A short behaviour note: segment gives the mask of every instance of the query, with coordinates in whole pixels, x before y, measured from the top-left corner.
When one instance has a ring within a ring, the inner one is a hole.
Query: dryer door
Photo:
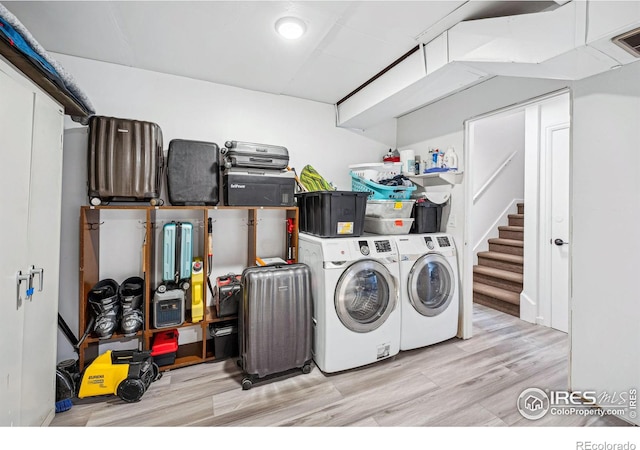
[[[380,262],[373,260],[362,260],[354,263],[345,270],[338,281],[334,297],[335,306],[338,317],[349,330],[364,333],[375,330],[383,324],[397,305],[396,281],[387,268]]]
[[[431,317],[436,316],[444,311],[452,301],[455,290],[455,279],[454,274],[450,265],[442,255],[435,253],[430,253],[424,255],[418,259],[411,269],[407,282],[409,300],[413,307],[422,315]]]

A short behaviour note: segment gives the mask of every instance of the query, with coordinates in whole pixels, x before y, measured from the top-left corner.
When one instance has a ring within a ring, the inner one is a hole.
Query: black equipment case
[[[223,189],[225,205],[232,206],[295,206],[295,172],[289,171],[231,168],[224,171],[223,178]]]
[[[287,265],[274,265],[250,267],[245,269],[242,274],[243,296],[239,311],[240,366],[246,375],[242,381],[242,389],[250,389],[256,379],[288,372],[300,368],[304,374],[311,371],[312,353],[312,311],[311,276],[309,266],[299,263]]]
[[[287,169],[289,162],[289,157],[287,148],[281,146],[237,141],[227,141],[223,150],[225,168],[238,167],[278,170]]]
[[[159,203],[162,175],[163,159],[163,141],[161,128],[156,123],[135,120],[101,116],[92,116],[89,121],[88,161],[87,174],[88,196],[92,205],[98,205],[104,202],[117,201],[147,201],[154,205]]]
[[[169,142],[167,161],[167,185],[169,202],[173,205],[190,205],[213,206],[219,203],[219,150],[218,145],[214,143],[179,139],[174,139]]]
[[[242,296],[242,290],[241,275],[231,274],[216,278],[216,287],[214,295],[214,302],[216,313],[219,318],[237,315]]]

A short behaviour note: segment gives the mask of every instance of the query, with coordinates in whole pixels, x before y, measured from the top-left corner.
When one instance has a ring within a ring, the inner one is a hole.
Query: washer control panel
[[[388,256],[396,252],[396,251],[390,240],[387,239],[383,240],[358,240],[358,248],[360,252],[363,256]]]
[[[439,247],[450,247],[451,245],[448,237],[444,236],[438,236],[437,239]]]
[[[448,248],[452,247],[452,245],[449,236],[425,236],[424,239],[427,246],[429,250],[433,250],[436,248]]]
[[[432,238],[427,236],[428,237],[424,237],[424,238],[426,245],[429,250],[433,250],[435,247],[435,245]]]
[[[382,240],[380,241],[375,241],[374,240],[377,253],[383,253],[390,252],[392,251],[391,244],[389,240]]]

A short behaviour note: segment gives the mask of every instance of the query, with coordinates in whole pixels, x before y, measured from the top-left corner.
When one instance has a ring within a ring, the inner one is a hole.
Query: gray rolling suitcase
[[[237,167],[269,169],[274,170],[282,170],[287,168],[289,163],[289,157],[287,147],[265,144],[235,141],[227,141],[224,148],[220,150],[223,155],[225,168]]]
[[[89,120],[89,130],[87,180],[90,203],[95,206],[109,201],[145,201],[155,205],[161,203],[160,196],[163,162],[163,141],[161,128],[156,123],[135,120],[101,116],[92,116]]]
[[[286,373],[300,369],[304,373],[311,372],[312,352],[312,302],[310,269],[306,264],[298,264],[251,267],[244,270],[242,275],[243,297],[239,310],[240,367],[246,373],[241,385],[244,390],[250,389],[254,381]]]

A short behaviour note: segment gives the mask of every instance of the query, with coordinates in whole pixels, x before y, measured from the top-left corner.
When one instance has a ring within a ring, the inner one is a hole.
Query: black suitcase
[[[224,164],[225,168],[237,167],[269,169],[274,170],[282,170],[287,168],[289,163],[289,157],[287,148],[279,146],[265,144],[236,141],[227,141],[222,152],[224,156]]]
[[[87,182],[90,203],[95,206],[105,202],[116,201],[147,201],[154,205],[160,203],[160,195],[163,160],[163,148],[162,131],[156,123],[135,120],[101,116],[92,116],[89,120],[89,128]]]
[[[312,352],[312,311],[311,276],[309,266],[298,263],[287,265],[276,265],[249,267],[242,272],[243,297],[239,310],[240,366],[245,373],[242,383],[242,389],[248,390],[257,379],[301,369],[303,373],[311,372]]]
[[[215,206],[219,201],[219,149],[217,144],[208,142],[178,139],[174,139],[169,142],[167,161],[167,185],[169,202],[173,205],[183,206],[188,205]]]

